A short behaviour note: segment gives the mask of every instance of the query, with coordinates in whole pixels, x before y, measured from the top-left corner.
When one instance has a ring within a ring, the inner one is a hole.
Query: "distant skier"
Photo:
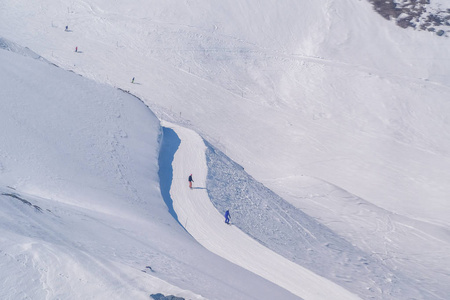
[[[76,47],[75,50],[75,52],[78,52],[78,47]]]
[[[190,174],[188,179],[189,183],[189,188],[193,189],[192,188],[192,182],[194,182],[193,177],[192,179],[192,174]]]
[[[68,26],[66,24],[65,28],[65,31],[68,31]]]
[[[135,77],[133,77],[131,83],[134,83]]]
[[[231,217],[229,210],[226,211],[224,217],[225,215],[225,223],[228,224],[229,224]]]

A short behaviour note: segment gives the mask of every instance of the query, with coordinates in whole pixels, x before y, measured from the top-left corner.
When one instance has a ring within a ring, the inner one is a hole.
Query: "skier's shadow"
[[[208,188],[204,187],[194,187],[191,189],[202,189],[206,190]]]

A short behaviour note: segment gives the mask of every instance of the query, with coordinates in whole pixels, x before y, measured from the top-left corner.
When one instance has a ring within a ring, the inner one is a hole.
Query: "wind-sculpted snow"
[[[208,147],[206,153],[208,167],[207,186],[209,197],[221,214],[230,209],[232,223],[270,249],[298,264],[304,266],[322,276],[331,280],[363,297],[374,299],[429,298],[410,284],[405,276],[399,272],[388,268],[379,260],[357,248],[332,231],[281,198],[273,192],[247,174],[244,169],[207,142]]]
[[[15,43],[4,38],[0,37],[0,49],[6,50],[9,51],[16,53],[36,59],[39,59],[47,62],[49,62],[33,51],[26,47],[21,46]]]

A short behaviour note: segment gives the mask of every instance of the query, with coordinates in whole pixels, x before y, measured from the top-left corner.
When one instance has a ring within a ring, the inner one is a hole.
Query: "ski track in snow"
[[[343,288],[288,260],[258,243],[234,226],[226,225],[222,216],[211,203],[206,190],[206,182],[207,170],[205,153],[206,147],[201,137],[193,131],[163,121],[162,126],[172,128],[176,132],[181,141],[179,148],[174,157],[173,166],[174,178],[170,193],[174,202],[174,208],[180,222],[191,235],[201,244],[214,253],[265,278],[290,291],[294,294],[305,299],[329,299],[330,295],[335,299],[360,299]],[[194,178],[194,189],[189,189],[187,182],[187,176],[192,173]]]
[[[223,213],[228,209],[233,213],[235,225],[266,247],[359,295],[372,299],[429,298],[434,295],[432,281],[428,278],[437,277],[430,269],[436,262],[420,259],[417,248],[411,249],[408,243],[413,239],[412,235],[423,230],[430,232],[424,225],[375,207],[369,203],[335,187],[315,179],[305,177],[296,179],[304,184],[293,195],[304,195],[305,200],[289,203],[247,174],[243,168],[231,160],[207,142],[207,151],[208,173],[207,188],[210,199],[219,212]],[[444,241],[449,237],[443,233],[439,241],[432,235],[422,234],[420,239],[416,239],[416,245],[424,251],[431,251],[445,265],[445,254],[450,250]],[[322,216],[321,220],[315,220],[302,211],[316,215],[309,198],[313,199]],[[362,228],[375,233],[366,237],[361,237],[353,231]],[[412,278],[420,278],[423,282],[423,291],[410,282]],[[407,230],[395,230],[397,222],[411,225]],[[337,214],[342,221],[338,227],[332,219]],[[440,277],[444,283],[448,278],[444,271]],[[338,233],[329,229],[329,225],[334,225]],[[415,260],[412,270],[410,264],[413,256]],[[285,193],[286,197],[292,199],[292,195]],[[415,274],[415,270],[421,270],[420,275]],[[446,293],[443,284],[441,294]]]

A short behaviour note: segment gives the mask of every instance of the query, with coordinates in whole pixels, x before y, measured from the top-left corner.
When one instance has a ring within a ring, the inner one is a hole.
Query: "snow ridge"
[[[50,62],[27,47],[24,47],[17,44],[11,41],[0,36],[0,49],[1,49],[19,54],[36,59],[38,59],[46,62],[50,64],[52,64]]]

